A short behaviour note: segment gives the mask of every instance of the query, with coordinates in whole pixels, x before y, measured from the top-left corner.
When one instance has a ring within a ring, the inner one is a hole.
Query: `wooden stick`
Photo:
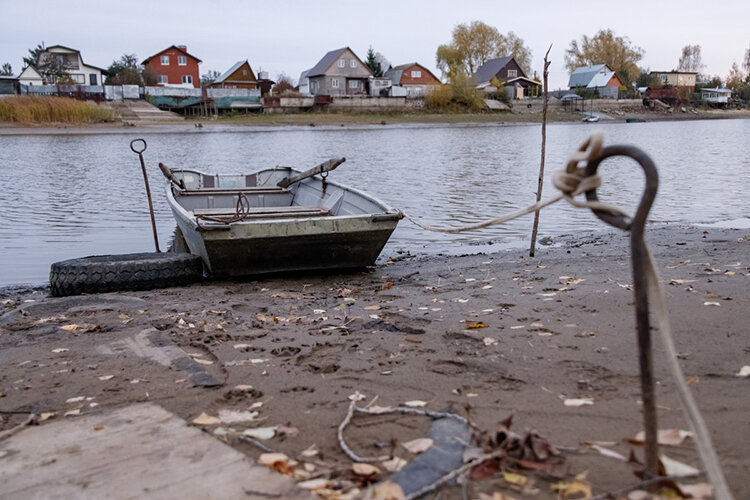
[[[546,144],[546,129],[548,98],[548,68],[550,64],[548,60],[548,56],[552,46],[550,45],[544,59],[543,83],[544,87],[542,125],[541,161],[538,182],[538,188],[536,198],[537,203],[541,200],[545,162]],[[535,213],[529,254],[532,258],[535,253],[535,249],[540,212],[538,209]]]
[[[292,184],[321,173],[333,170],[347,160],[343,157],[337,159],[333,158],[314,167],[300,174],[290,178],[286,178],[276,184],[279,187],[285,188]]]

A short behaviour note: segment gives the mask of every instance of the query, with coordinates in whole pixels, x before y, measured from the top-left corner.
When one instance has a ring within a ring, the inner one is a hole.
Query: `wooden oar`
[[[286,188],[292,184],[321,173],[333,170],[347,160],[343,157],[337,159],[333,158],[321,164],[295,176],[286,178],[277,183],[278,187]]]

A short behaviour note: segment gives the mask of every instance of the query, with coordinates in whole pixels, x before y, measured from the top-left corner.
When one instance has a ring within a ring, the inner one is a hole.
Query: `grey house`
[[[369,78],[373,76],[371,71],[349,47],[346,47],[328,52],[314,67],[307,71],[307,76],[309,83],[309,92],[314,95],[329,95],[333,96],[354,95],[365,95],[367,91],[367,83]]]

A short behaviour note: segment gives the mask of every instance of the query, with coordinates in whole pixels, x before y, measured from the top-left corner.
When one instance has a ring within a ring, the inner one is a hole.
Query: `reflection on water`
[[[166,248],[175,227],[164,196],[162,178],[156,166],[159,160],[174,168],[187,167],[213,172],[240,172],[281,165],[306,169],[334,156],[346,156],[347,162],[331,174],[331,179],[362,189],[430,225],[475,223],[533,203],[539,171],[540,126],[463,125],[420,125],[259,129],[223,127],[145,134],[149,146],[146,154],[161,246]],[[146,196],[137,156],[130,151],[129,142],[138,135],[124,133],[101,135],[29,136],[0,136],[0,165],[3,183],[0,193],[3,221],[0,225],[0,285],[23,282],[45,282],[51,262],[85,255],[150,251],[153,243]],[[747,217],[750,181],[750,120],[725,120],[602,125],[558,124],[549,125],[544,197],[556,195],[549,181],[553,171],[563,166],[568,155],[595,129],[604,129],[606,144],[625,143],[638,145],[655,159],[660,175],[660,191],[650,217],[654,221],[711,222]],[[500,226],[454,236],[427,232],[403,220],[385,250],[389,254],[399,249],[415,252],[462,252],[469,245],[529,238],[532,216]],[[633,210],[643,187],[642,173],[633,161],[611,158],[600,167],[604,182],[598,197]],[[540,236],[576,232],[603,227],[589,212],[558,204],[543,211],[540,222]]]

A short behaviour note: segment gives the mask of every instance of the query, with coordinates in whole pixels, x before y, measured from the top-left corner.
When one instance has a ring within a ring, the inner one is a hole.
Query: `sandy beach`
[[[584,444],[595,442],[617,454],[643,456],[642,446],[628,442],[642,427],[628,235],[620,232],[561,236],[529,257],[527,248],[472,256],[416,256],[404,254],[374,268],[350,274],[285,276],[249,281],[210,281],[182,288],[50,299],[46,289],[12,288],[0,292],[0,431],[24,422],[29,412],[51,416],[40,425],[106,412],[140,402],[153,402],[256,461],[268,449],[311,463],[295,480],[325,479],[336,483],[340,495],[391,475],[380,463],[381,474],[364,479],[351,471],[352,460],[342,450],[337,433],[355,391],[365,395],[359,406],[392,407],[409,403],[425,410],[457,413],[490,435],[510,415],[516,432],[532,429],[562,450],[561,464],[530,469],[511,464],[503,465],[533,482],[534,498],[558,498],[551,485],[586,471],[594,496],[625,489],[639,482],[633,466]],[[666,292],[680,362],[710,430],[725,473],[736,498],[750,497],[746,471],[750,466],[747,377],[737,376],[750,361],[746,315],[750,304],[750,230],[665,225],[647,228],[647,239],[656,258]],[[389,455],[412,463],[416,458],[401,445],[429,434],[432,418],[418,415],[389,414],[374,416],[356,414],[344,434],[347,444],[361,456]],[[689,429],[659,349],[655,356],[660,429]],[[520,496],[502,473],[470,480],[465,487],[469,499],[496,492]],[[689,437],[680,445],[662,447],[662,453],[680,462],[702,468],[693,442]],[[462,498],[462,485],[443,486],[440,498]],[[256,444],[238,437],[249,428]],[[255,412],[245,421],[226,416]],[[157,352],[169,347],[168,362]],[[196,421],[203,414],[218,418]],[[701,477],[683,483],[705,482]]]

